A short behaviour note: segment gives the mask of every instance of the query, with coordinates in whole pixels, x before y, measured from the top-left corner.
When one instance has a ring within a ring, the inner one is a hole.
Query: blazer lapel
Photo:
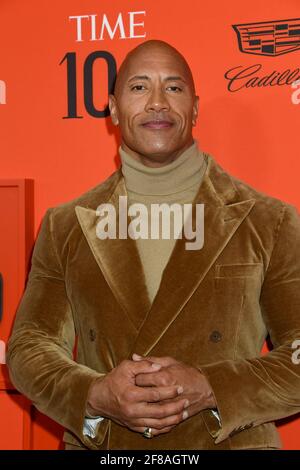
[[[96,192],[93,198],[93,207],[76,206],[75,209],[78,220],[93,255],[105,279],[116,299],[125,312],[129,320],[136,330],[136,336],[128,355],[129,359],[133,352],[146,356],[152,351],[169,327],[176,319],[207,273],[246,216],[248,215],[255,203],[254,199],[240,201],[237,191],[231,178],[214,160],[210,155],[204,153],[207,163],[207,169],[196,197],[193,203],[204,204],[204,246],[198,250],[186,250],[185,244],[192,241],[188,240],[184,236],[176,241],[173,251],[163,273],[159,289],[152,305],[148,295],[143,269],[135,240],[128,237],[124,239],[109,239],[102,240],[97,237],[96,228],[99,218],[96,211],[99,204],[108,202],[114,205],[118,218],[119,196],[127,195],[123,177],[121,171],[117,171],[117,182],[110,191]],[[195,214],[193,210],[193,226],[195,226]]]
[[[188,240],[183,236],[176,241],[174,249],[163,273],[160,286],[152,305],[141,326],[135,342],[128,356],[130,358],[133,352],[147,356],[160,340],[169,327],[176,319],[207,273],[246,216],[247,216],[255,203],[254,199],[238,201],[238,194],[230,177],[213,159],[210,155],[204,153],[208,166],[194,203],[204,204],[204,246],[198,250],[185,250],[185,244]],[[193,222],[195,225],[195,212],[193,212]]]
[[[96,212],[98,205],[102,203],[111,203],[115,208],[118,221],[119,209],[119,196],[126,196],[127,194],[122,173],[118,170],[119,177],[117,183],[111,194],[97,195],[95,201],[96,203],[93,209],[80,206],[75,207],[76,214],[80,225],[95,259],[106,281],[113,293],[116,299],[126,313],[128,318],[137,331],[138,331],[146,314],[149,310],[151,305],[146,286],[144,273],[135,240],[128,237],[125,239],[118,239],[118,223],[117,226],[117,239],[100,239],[96,233],[96,228],[99,221],[99,217]]]

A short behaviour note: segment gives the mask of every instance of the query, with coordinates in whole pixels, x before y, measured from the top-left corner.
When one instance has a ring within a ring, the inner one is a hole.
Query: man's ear
[[[198,114],[199,100],[199,96],[195,96],[194,105],[193,103],[192,120],[192,125],[195,126],[197,121]]]
[[[118,109],[115,96],[111,94],[109,96],[109,104],[108,102],[112,123],[116,126],[118,126],[119,122],[118,115]]]

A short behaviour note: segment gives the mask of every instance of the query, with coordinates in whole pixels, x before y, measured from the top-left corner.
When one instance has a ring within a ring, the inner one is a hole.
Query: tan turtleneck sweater
[[[150,205],[154,203],[159,204],[165,203],[170,204],[176,203],[181,204],[191,203],[196,195],[199,188],[206,169],[206,163],[202,153],[199,149],[195,140],[192,145],[175,160],[171,163],[159,168],[150,168],[135,160],[120,147],[119,151],[122,164],[122,171],[128,196],[128,205],[135,203],[142,203],[147,207],[149,215],[151,210]],[[152,303],[158,290],[163,271],[167,263],[175,244],[176,239],[172,235],[170,239],[165,239],[161,238],[157,239],[144,239],[140,238],[136,240],[145,275],[146,282],[150,300]],[[171,227],[173,220],[171,217]]]

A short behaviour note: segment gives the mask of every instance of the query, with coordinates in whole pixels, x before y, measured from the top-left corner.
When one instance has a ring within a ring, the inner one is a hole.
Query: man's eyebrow
[[[133,77],[129,78],[128,82],[130,82],[137,79],[140,80],[150,80],[150,77],[146,75],[134,75],[136,76],[131,76]]]
[[[134,80],[150,80],[150,77],[146,75],[136,75],[129,78],[128,82],[130,82]],[[183,77],[179,76],[166,76],[168,77],[164,78],[164,81],[175,81],[179,80],[185,83],[186,83],[186,81]]]
[[[164,81],[175,81],[179,80],[185,83],[186,83],[186,81],[183,77],[179,76],[169,76],[165,78]]]

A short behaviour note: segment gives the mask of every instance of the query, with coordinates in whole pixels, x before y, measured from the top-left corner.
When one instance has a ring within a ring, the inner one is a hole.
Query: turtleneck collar
[[[167,195],[181,192],[191,187],[197,183],[202,173],[205,162],[203,154],[199,149],[196,141],[194,139],[194,143],[187,149],[176,159],[172,162],[162,167],[156,168],[151,168],[144,165],[135,159],[119,147],[119,152],[122,165],[121,169],[123,174],[127,190],[142,195]]]

